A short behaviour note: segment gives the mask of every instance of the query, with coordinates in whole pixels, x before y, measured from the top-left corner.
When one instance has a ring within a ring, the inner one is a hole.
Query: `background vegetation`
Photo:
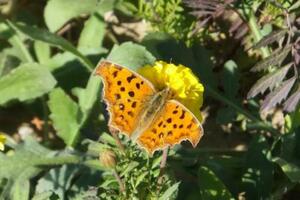
[[[36,199],[183,199],[298,199],[300,191],[300,111],[299,107],[300,91],[299,83],[300,41],[299,36],[300,16],[300,2],[296,0],[151,0],[42,0],[38,1],[22,0],[0,0],[0,130],[7,138],[5,151],[0,153],[0,199]],[[109,134],[107,127],[107,114],[100,100],[101,83],[99,77],[93,76],[93,71],[99,60],[105,58],[135,69],[159,59],[189,66],[205,85],[205,99],[203,109],[205,135],[195,150],[188,144],[178,145],[169,152],[166,168],[160,169],[162,153],[157,151],[151,158],[126,138]]]

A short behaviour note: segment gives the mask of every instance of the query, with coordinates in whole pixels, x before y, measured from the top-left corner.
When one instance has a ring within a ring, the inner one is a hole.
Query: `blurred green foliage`
[[[275,48],[284,46],[284,38],[293,42],[286,56],[280,61],[280,65],[292,62],[295,74],[291,70],[271,84],[277,87],[283,79],[293,77],[296,83],[290,91],[295,94],[292,100],[297,105],[298,78],[297,71],[299,67],[296,57],[298,50],[299,35],[298,26],[300,6],[299,1],[218,1],[196,0],[192,1],[172,0],[137,1],[127,0],[47,0],[38,1],[16,0],[5,0],[0,2],[0,131],[7,137],[6,150],[0,153],[0,199],[24,200],[65,199],[217,199],[298,199],[300,175],[300,135],[299,106],[291,113],[284,112],[281,107],[260,114],[259,105],[262,96],[247,100],[247,92],[259,77],[248,70],[257,63],[263,68],[259,75],[275,73],[283,69],[274,64]],[[107,113],[101,100],[102,81],[92,73],[101,59],[107,59],[135,70],[156,60],[161,60],[189,66],[205,85],[204,113],[206,117],[204,124],[205,135],[197,148],[193,149],[184,144],[176,146],[169,151],[165,169],[160,164],[163,159],[162,152],[156,152],[152,157],[123,135],[110,134],[107,125]],[[239,38],[235,33],[244,30],[234,27],[238,15],[247,29]],[[106,151],[111,151],[112,165],[103,164],[102,154]],[[203,17],[210,17],[206,24],[199,28],[202,18],[194,15],[208,11]],[[281,38],[273,33],[278,29],[288,29]],[[262,67],[260,59],[272,61]],[[137,31],[146,27],[142,34]],[[32,118],[40,120],[34,123]],[[218,11],[218,15],[211,15]]]

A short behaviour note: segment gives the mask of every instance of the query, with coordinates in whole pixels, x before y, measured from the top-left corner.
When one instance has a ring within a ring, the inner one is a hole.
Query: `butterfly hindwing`
[[[175,100],[168,100],[162,110],[150,126],[142,133],[138,139],[139,145],[146,149],[152,155],[154,151],[162,149],[168,146],[172,146],[178,144],[184,140],[190,141],[194,147],[197,145],[203,134],[203,130],[201,125],[197,118],[185,107],[182,104]]]
[[[123,133],[129,136],[135,129],[141,113],[143,109],[144,103],[149,96],[153,95],[155,91],[151,83],[136,73],[128,69],[112,63],[107,61],[102,61],[95,72],[102,77],[104,83],[103,98],[107,104],[107,108],[109,112],[110,116],[109,126],[116,128]]]

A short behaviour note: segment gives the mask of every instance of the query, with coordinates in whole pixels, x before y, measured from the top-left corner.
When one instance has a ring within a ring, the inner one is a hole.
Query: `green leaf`
[[[126,168],[122,171],[120,175],[121,177],[124,176],[128,175],[128,173],[132,171],[134,169],[139,165],[139,162],[133,161],[131,162],[130,162]]]
[[[276,157],[272,159],[272,161],[278,164],[282,170],[290,180],[290,181],[295,182],[300,182],[300,168],[294,164],[292,163],[290,163],[283,159],[279,157]]]
[[[99,13],[94,13],[96,14],[91,15],[89,19],[86,21],[83,29],[80,35],[80,37],[78,43],[78,47],[100,47],[104,38],[106,25],[103,18]]]
[[[9,38],[7,38],[8,41],[11,45],[14,52],[14,55],[22,61],[25,62],[34,62],[34,61],[28,49],[24,43],[24,41],[25,37],[16,33],[14,29],[7,24],[6,23],[2,23],[2,26],[4,26],[7,28],[7,32],[11,35]]]
[[[300,108],[298,105],[298,107],[294,112],[290,113],[289,117],[290,115],[291,124],[291,128],[292,130],[299,127],[300,125]]]
[[[246,199],[257,199],[261,198],[265,199],[270,195],[272,188],[273,175],[274,167],[273,163],[268,160],[267,156],[270,148],[265,138],[261,135],[254,138],[253,139],[250,144],[246,155],[245,156],[245,160],[241,186],[242,186],[242,190],[246,192]]]
[[[152,64],[154,63],[156,59],[155,58],[151,53],[146,50],[146,48],[140,45],[132,43],[133,42],[126,42],[119,46],[115,45],[107,58],[107,60],[114,62],[118,64],[123,65],[131,69],[136,71],[138,68],[148,64]]]
[[[48,105],[51,112],[50,118],[52,119],[54,128],[58,131],[57,132],[58,136],[63,139],[66,145],[74,147],[75,146],[79,136],[80,132],[80,113],[79,106],[68,96],[65,93],[62,89],[59,88],[52,91],[49,96],[49,100]]]
[[[83,0],[49,0],[46,5],[44,13],[45,21],[47,26],[51,32],[55,32],[56,31],[72,18],[80,16],[82,14],[88,14],[93,12],[97,7],[98,0],[91,0],[87,1]]]
[[[104,14],[109,11],[113,9],[116,2],[116,0],[101,0],[99,4],[96,12],[93,13],[90,17],[85,23],[84,27],[80,35],[80,37],[78,43],[78,47],[100,47],[104,38],[106,25],[104,19]]]
[[[170,197],[176,196],[180,182],[178,182],[174,184],[164,192],[164,194],[158,199],[161,200],[168,200],[172,198]]]
[[[28,179],[26,179],[20,178],[15,181],[11,192],[12,200],[29,200],[30,188],[30,183]]]
[[[216,122],[220,124],[226,124],[232,121],[233,119],[236,115],[235,109],[234,111],[233,109],[229,107],[226,107],[224,108],[219,109],[217,113]]]
[[[199,168],[198,174],[200,187],[201,199],[220,200],[226,200],[233,199],[231,194],[223,183],[209,168],[203,166]]]
[[[75,166],[65,165],[61,167],[52,169],[47,173],[40,179],[39,180],[36,187],[36,193],[38,194],[46,192],[51,191],[58,195],[61,200],[65,200],[66,199],[66,195],[71,186],[71,182],[74,177],[78,171],[79,168]]]
[[[29,64],[25,64],[13,70],[8,74],[0,78],[0,105],[3,105],[13,100],[25,101],[39,97],[47,93],[53,89],[56,83],[55,79],[47,69],[41,65],[34,63]]]
[[[0,55],[0,79],[3,74],[5,68],[5,64],[7,59],[7,56],[5,52],[1,52]]]
[[[44,42],[39,41],[35,41],[34,44],[34,48],[37,59],[39,62],[40,63],[44,63],[50,59],[51,54],[51,50],[49,44],[48,44]]]
[[[65,67],[69,64],[72,63],[72,66],[77,65],[81,66],[81,62],[80,64],[76,59],[78,58],[75,55],[69,52],[65,52],[61,53],[58,53],[56,54],[43,64],[48,67],[51,72],[58,70],[60,70]],[[92,48],[79,48],[80,52],[85,56],[98,56],[107,52],[107,50],[102,48],[96,48],[98,49]]]
[[[0,179],[4,178],[16,180],[23,172],[27,175],[25,176],[31,175],[30,170],[33,169],[37,172],[41,170],[33,166],[46,156],[51,153],[51,151],[45,148],[36,142],[33,138],[28,137],[25,139],[25,143],[20,144],[16,147],[14,155],[10,156],[7,156],[2,153],[0,153],[0,163],[5,163],[5,165],[0,165]],[[29,171],[26,170],[29,169]]]
[[[63,38],[45,30],[43,30],[33,27],[24,25],[16,24],[13,23],[9,21],[6,22],[14,29],[24,34],[33,40],[41,41],[57,47],[73,54],[78,57],[78,58],[89,71],[91,71],[94,67],[90,60],[86,57],[80,52],[68,41]]]
[[[235,99],[235,97],[238,91],[239,87],[239,82],[238,68],[235,62],[231,60],[228,60],[224,65],[223,78],[222,83],[223,81],[224,90],[225,94],[230,98]]]
[[[8,179],[7,189],[10,196],[11,197],[7,199],[21,199],[21,200],[25,199],[29,199],[29,195],[30,187],[29,180],[41,172],[41,168],[36,167],[39,163],[47,157],[51,157],[52,152],[39,144],[31,137],[26,137],[24,143],[17,145],[15,149],[15,154],[8,156],[0,152],[0,163],[5,163],[0,165],[0,183],[3,178]]]
[[[32,200],[60,200],[58,195],[57,195],[51,191],[47,191],[49,192],[42,192],[44,193],[37,194],[33,196]]]
[[[291,12],[291,11],[299,9],[300,5],[300,1],[295,1],[295,3],[288,8],[288,11]]]

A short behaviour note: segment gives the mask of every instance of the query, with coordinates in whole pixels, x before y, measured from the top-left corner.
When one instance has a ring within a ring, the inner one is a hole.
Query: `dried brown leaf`
[[[281,64],[291,50],[292,45],[289,45],[282,49],[278,49],[273,52],[272,53],[269,57],[266,58],[255,64],[255,66],[250,70],[254,72],[263,70],[270,66],[279,65]]]
[[[262,38],[258,43],[253,46],[253,49],[257,49],[265,46],[279,40],[283,37],[284,37],[288,30],[287,29],[284,29],[280,30],[274,31],[267,35]]]
[[[266,97],[261,107],[261,111],[266,111],[274,107],[275,106],[287,97],[288,94],[293,86],[296,79],[296,77],[293,77],[283,82],[281,86],[277,88]]]
[[[284,104],[284,110],[288,112],[291,112],[295,110],[299,102],[300,98],[300,87],[298,84],[298,89],[290,96]]]
[[[257,81],[252,87],[248,93],[247,98],[251,98],[255,96],[260,93],[264,93],[268,87],[271,91],[276,85],[276,84],[280,83],[285,77],[292,64],[291,62],[283,67],[275,71],[264,76]]]

